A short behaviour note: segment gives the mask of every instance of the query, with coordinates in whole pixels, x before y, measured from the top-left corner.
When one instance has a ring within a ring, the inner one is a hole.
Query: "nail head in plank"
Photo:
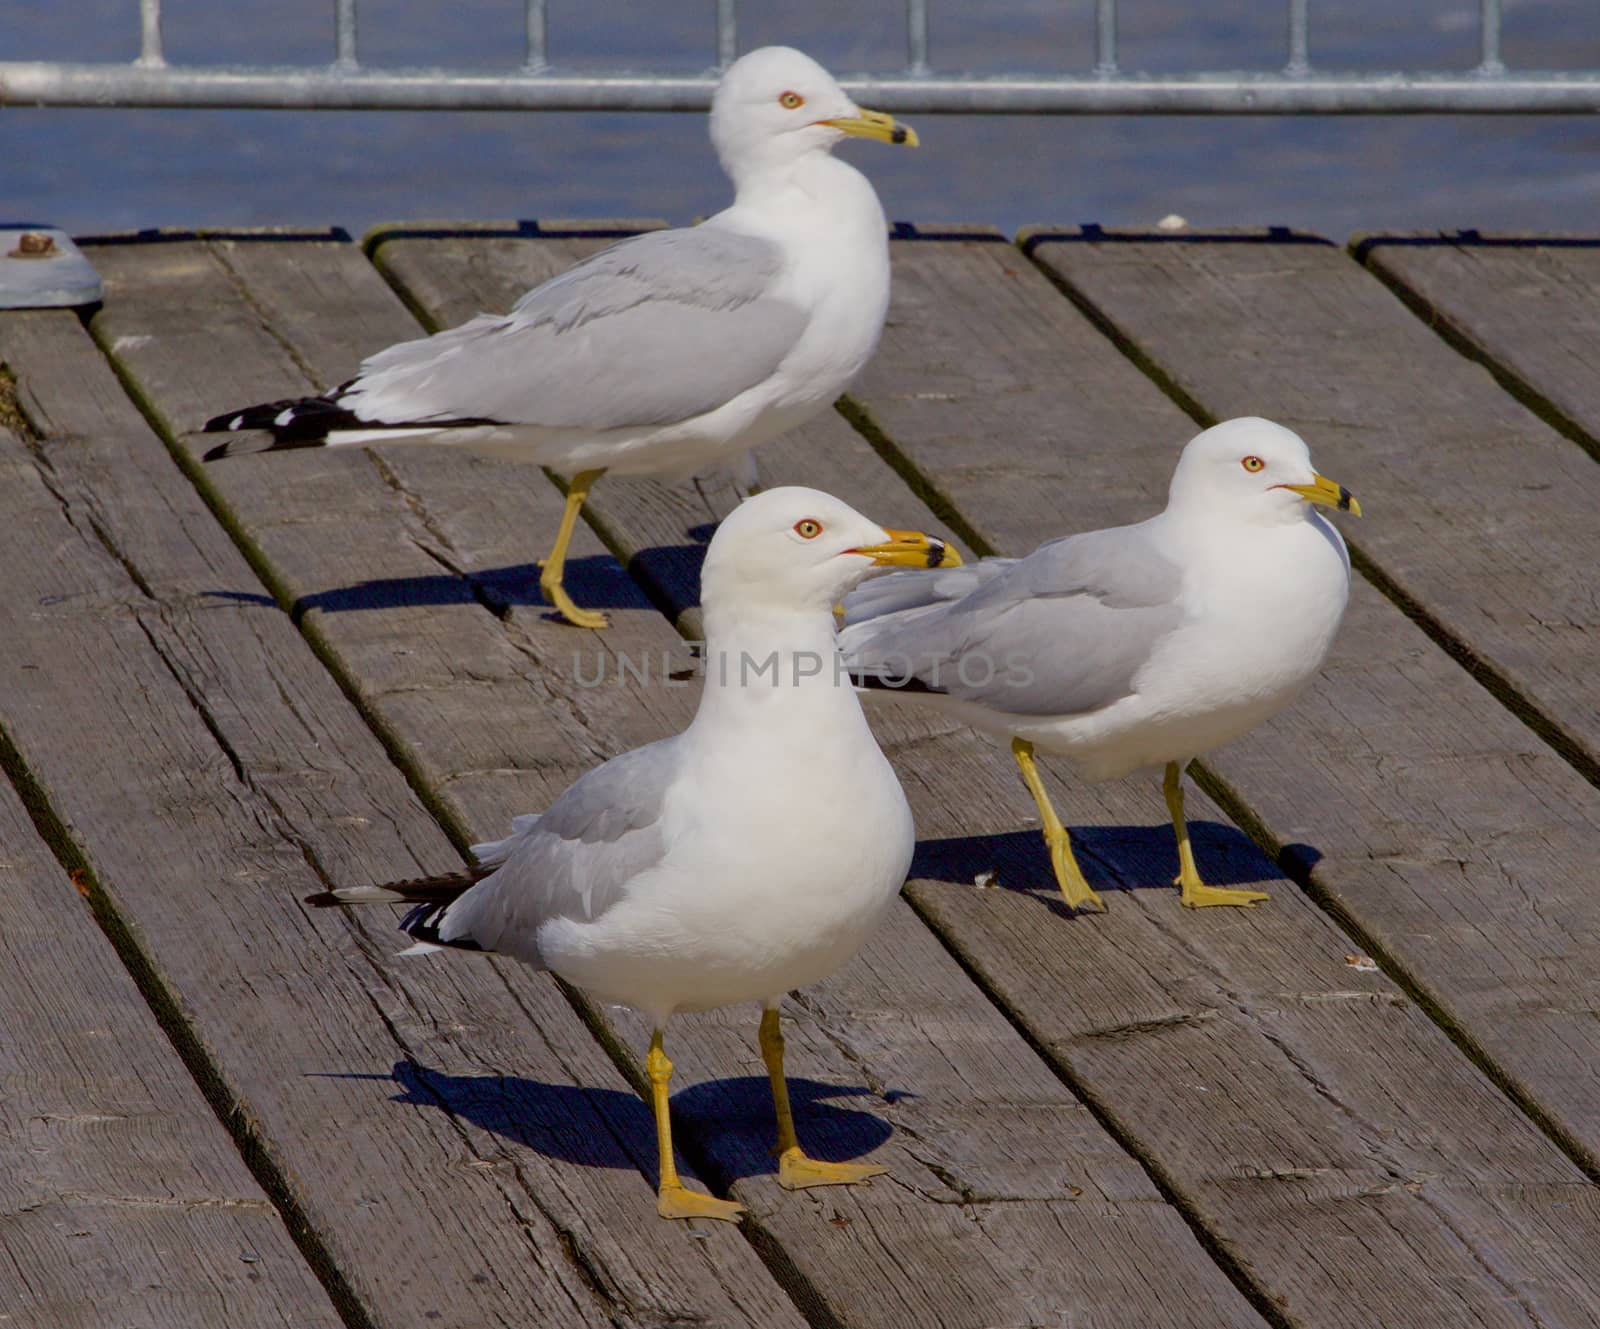
[[[70,237],[59,229],[46,227],[0,226],[0,310],[93,305],[103,297],[102,283],[93,266]]]

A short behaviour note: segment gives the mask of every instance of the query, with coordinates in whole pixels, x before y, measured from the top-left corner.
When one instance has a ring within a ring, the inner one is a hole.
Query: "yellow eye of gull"
[[[798,521],[793,528],[801,537],[808,540],[816,538],[821,532],[823,528],[821,522],[808,518]]]
[[[1254,473],[1262,471],[1265,467],[1265,463],[1260,457],[1253,455],[1248,455],[1241,459],[1241,464],[1247,472]]]
[[[778,98],[781,106],[790,110],[797,109],[805,104],[805,98],[796,92],[790,91],[784,91]]]

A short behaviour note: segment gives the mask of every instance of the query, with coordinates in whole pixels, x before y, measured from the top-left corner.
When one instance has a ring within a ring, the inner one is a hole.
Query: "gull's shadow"
[[[704,543],[679,545],[657,545],[641,549],[630,559],[628,570],[654,602],[672,617],[700,606],[700,577],[706,551]],[[694,540],[706,527],[696,527],[687,532],[687,538]]]
[[[405,1059],[394,1064],[389,1075],[339,1074],[327,1078],[386,1080],[397,1086],[391,1102],[449,1113],[520,1146],[580,1167],[637,1169],[655,1181],[657,1168],[653,1115],[645,1102],[630,1092],[539,1081],[519,1076],[453,1075]],[[725,1186],[744,1177],[773,1173],[774,1112],[767,1079],[755,1075],[687,1084],[672,1096],[676,1147],[703,1159],[713,1185]],[[793,1077],[787,1080],[798,1132],[808,1155],[830,1161],[843,1161],[866,1155],[890,1138],[892,1126],[871,1112],[838,1106],[830,1100],[847,1097],[877,1098],[863,1086],[839,1086]]]
[[[526,563],[485,570],[468,578],[445,573],[427,576],[373,579],[302,596],[294,603],[291,613],[297,620],[309,612],[340,613],[409,607],[458,605],[485,602],[497,610],[518,607],[551,608],[540,593],[538,564]],[[578,605],[603,609],[648,609],[649,601],[628,574],[609,555],[592,555],[567,561],[563,582]],[[254,603],[275,603],[259,593],[213,590],[205,593],[208,598]]]
[[[1000,834],[956,837],[918,841],[910,876],[970,888],[980,874],[994,872],[996,888],[1039,894],[1054,911],[1071,916],[1060,896],[1042,835],[1037,831],[1013,831]],[[1179,863],[1171,825],[1163,825],[1073,826],[1068,828],[1076,858],[1090,885],[1098,892],[1155,887],[1173,889]],[[1204,880],[1211,885],[1269,888],[1288,879],[1247,836],[1229,824],[1193,819],[1188,825],[1197,865]],[[1306,846],[1291,846],[1315,860],[1316,851]]]

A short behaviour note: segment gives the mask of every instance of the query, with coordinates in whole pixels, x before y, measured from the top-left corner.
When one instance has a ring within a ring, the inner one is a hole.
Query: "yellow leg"
[[[736,1221],[744,1211],[741,1206],[690,1190],[680,1181],[675,1165],[668,1103],[670,1078],[673,1068],[662,1047],[662,1033],[658,1028],[653,1034],[647,1059],[647,1067],[658,1139],[659,1167],[658,1213],[665,1218],[704,1218]]]
[[[1181,784],[1181,773],[1177,762],[1171,762],[1166,767],[1163,790],[1175,831],[1180,867],[1179,875],[1175,881],[1181,890],[1180,900],[1183,905],[1192,908],[1221,905],[1250,906],[1270,898],[1265,892],[1215,887],[1205,884],[1198,874],[1184,816],[1184,797]]]
[[[541,566],[540,586],[545,599],[570,623],[579,627],[597,629],[607,627],[608,621],[603,612],[582,609],[575,605],[564,589],[562,581],[567,550],[574,532],[578,516],[592,486],[605,473],[602,468],[579,473],[573,480],[567,492],[565,506],[555,543],[549,556]]]
[[[794,1190],[826,1185],[865,1183],[872,1177],[886,1173],[888,1169],[882,1166],[823,1162],[807,1157],[800,1147],[795,1130],[783,1067],[784,1043],[776,1009],[764,1010],[759,1029],[759,1043],[769,1074],[777,1120],[777,1152],[779,1159],[779,1183],[786,1189]]]
[[[1058,884],[1069,906],[1075,909],[1090,907],[1104,912],[1105,904],[1089,885],[1074,857],[1068,833],[1060,821],[1050,801],[1034,762],[1032,742],[1015,737],[1010,748],[1027,787],[1034,799],[1041,818],[1043,832]]]

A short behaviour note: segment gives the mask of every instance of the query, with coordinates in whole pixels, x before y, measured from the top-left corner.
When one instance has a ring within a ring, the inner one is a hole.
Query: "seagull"
[[[467,447],[571,473],[563,516],[539,581],[546,600],[572,625],[604,628],[605,615],[576,606],[562,585],[564,561],[579,512],[593,485],[606,473],[674,478],[738,465],[750,450],[828,409],[876,350],[888,305],[890,276],[885,215],[869,181],[831,152],[847,135],[914,147],[918,136],[886,114],[860,109],[820,65],[794,48],[766,46],[731,63],[718,84],[710,116],[710,137],[735,190],[734,204],[697,227],[643,233],[612,246],[524,295],[507,314],[480,314],[459,327],[390,347],[364,360],[356,376],[326,395],[239,408],[207,421],[206,432],[251,432],[207,451],[204,461],[265,450],[390,443]]]
[[[883,529],[831,495],[787,486],[747,499],[722,522],[709,547],[702,573],[704,686],[696,714],[684,732],[614,757],[576,780],[545,812],[516,818],[509,837],[473,847],[476,872],[379,887],[353,887],[309,897],[317,905],[416,900],[400,927],[418,941],[411,951],[451,948],[510,955],[607,1001],[640,1010],[654,1029],[646,1062],[659,1145],[658,1212],[664,1217],[736,1220],[741,1206],[685,1188],[675,1168],[668,1111],[669,1062],[662,1033],[671,1015],[748,1002],[762,1003],[759,1040],[775,1103],[780,1184],[789,1189],[865,1182],[885,1168],[811,1159],[798,1143],[784,1075],[778,1004],[783,994],[821,979],[853,956],[903,884],[915,846],[911,813],[897,778],[875,741],[837,653],[833,605],[873,567],[957,567],[957,551],[923,533]]]
[[[1197,871],[1184,817],[1181,772],[1193,757],[1239,737],[1288,705],[1316,674],[1329,651],[1349,598],[1350,561],[1342,537],[1317,508],[1361,513],[1349,491],[1315,472],[1304,440],[1269,420],[1240,417],[1207,429],[1186,444],[1173,475],[1166,510],[1144,522],[1054,539],[1023,559],[989,558],[954,571],[898,573],[862,587],[844,601],[841,650],[861,687],[895,689],[1010,743],[1013,757],[1036,804],[1058,884],[1071,908],[1104,908],[1082,873],[1036,769],[1035,749],[1065,758],[1086,781],[1105,781],[1164,764],[1163,792],[1176,834],[1182,904],[1251,906],[1268,898],[1265,892],[1209,887]]]

